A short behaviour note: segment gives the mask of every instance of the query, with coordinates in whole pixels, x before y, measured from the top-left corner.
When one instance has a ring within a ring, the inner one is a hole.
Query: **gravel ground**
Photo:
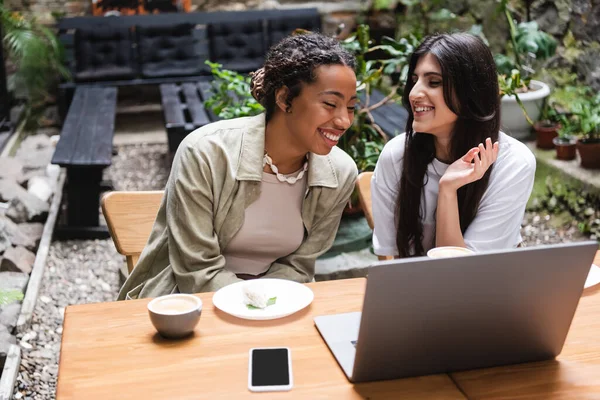
[[[66,305],[111,301],[116,297],[119,287],[117,270],[124,260],[116,251],[111,240],[96,240],[94,241],[74,241],[54,242],[50,248],[44,281],[41,287],[33,318],[31,330],[18,335],[22,351],[22,361],[14,398],[19,399],[54,399],[64,312]],[[120,147],[111,167],[106,172],[106,178],[111,179],[117,190],[154,190],[163,189],[168,176],[166,157],[167,147],[162,145],[140,145]],[[584,239],[575,226],[555,227],[553,217],[548,215],[528,212],[525,217],[522,233],[526,245],[531,246],[542,244],[574,241]]]
[[[167,181],[169,172],[167,158],[167,144],[152,144],[150,145],[135,145],[119,147],[117,155],[113,157],[113,164],[105,171],[105,179],[111,180],[116,190],[163,190]]]
[[[563,225],[560,221],[558,217],[546,213],[530,212],[526,212],[521,232],[525,246],[534,246],[544,244],[550,244],[588,240],[586,236],[581,234],[574,222]]]

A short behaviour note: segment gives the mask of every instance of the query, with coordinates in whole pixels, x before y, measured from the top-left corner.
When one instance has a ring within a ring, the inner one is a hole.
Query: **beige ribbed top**
[[[236,274],[258,275],[267,271],[273,262],[280,258],[292,253],[300,246],[304,238],[304,228],[301,213],[302,203],[306,191],[307,173],[294,184],[279,181],[275,175],[263,172],[260,197],[245,210],[245,217],[242,227],[229,243],[223,252],[226,262],[225,268]],[[285,176],[297,176],[300,171]]]

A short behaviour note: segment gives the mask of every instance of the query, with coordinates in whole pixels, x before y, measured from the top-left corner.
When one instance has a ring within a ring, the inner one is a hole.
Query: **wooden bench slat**
[[[79,125],[83,123],[82,114],[86,106],[86,88],[81,87],[76,89],[64,123],[62,128],[59,142],[57,144],[55,152],[51,163],[63,166],[70,164],[77,145],[77,140],[79,129]]]
[[[179,98],[179,90],[176,84],[160,84],[161,99],[165,120],[166,127],[173,126],[181,126],[185,124],[185,118],[184,116],[181,102]]]
[[[117,88],[104,88],[92,87],[94,88],[85,88],[85,107],[80,116],[83,120],[78,126],[77,141],[71,160],[71,165],[110,165],[112,161],[112,143],[114,131],[117,96]]]
[[[100,110],[97,114],[97,122],[95,134],[93,140],[95,151],[92,152],[92,159],[93,163],[104,165],[111,165],[113,152],[113,138],[115,129],[115,125],[117,102],[117,87],[110,91],[104,91],[103,97],[103,101],[101,105]]]
[[[182,83],[183,92],[185,97],[188,110],[192,119],[192,124],[196,127],[200,127],[210,123],[208,116],[204,109],[204,106],[200,99],[197,87],[195,84],[191,83]]]

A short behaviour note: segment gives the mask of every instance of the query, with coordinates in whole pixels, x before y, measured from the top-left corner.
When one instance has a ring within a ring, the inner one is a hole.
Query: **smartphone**
[[[249,363],[248,386],[249,390],[255,392],[280,391],[287,391],[291,389],[293,385],[293,381],[291,359],[291,353],[289,348],[252,348],[249,352]]]

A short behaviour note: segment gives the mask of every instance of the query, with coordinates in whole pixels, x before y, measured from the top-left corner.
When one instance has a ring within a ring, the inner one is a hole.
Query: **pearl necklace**
[[[295,177],[287,177],[279,172],[277,167],[273,163],[271,157],[265,152],[263,159],[263,168],[265,165],[269,165],[270,169],[275,173],[278,180],[282,182],[286,182],[289,184],[294,184],[303,177],[304,173],[308,170],[308,160],[306,160],[300,173]]]

